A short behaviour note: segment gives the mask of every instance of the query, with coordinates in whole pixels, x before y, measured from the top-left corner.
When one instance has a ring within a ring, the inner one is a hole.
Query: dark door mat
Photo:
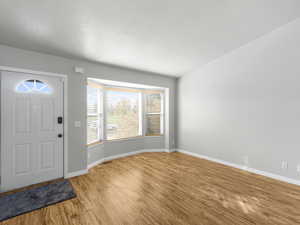
[[[25,191],[17,192],[6,196],[0,197],[0,221],[1,221],[29,212],[46,207],[50,205],[64,201],[76,197],[75,193],[72,186],[68,180],[59,181],[47,185],[35,188],[30,189]]]

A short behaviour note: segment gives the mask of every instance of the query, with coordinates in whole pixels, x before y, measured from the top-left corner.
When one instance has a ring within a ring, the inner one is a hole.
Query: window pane
[[[88,110],[87,108],[88,112],[87,111],[88,115],[94,114],[94,115],[98,113],[98,90],[95,88],[88,86],[87,89],[87,102]]]
[[[161,95],[158,93],[154,93],[152,94],[147,94],[146,97],[146,109],[148,113],[160,113],[161,111]]]
[[[161,118],[159,117],[162,117],[158,114],[159,115],[147,115],[147,129],[146,134],[150,136],[153,135],[160,135],[161,131],[160,133],[160,129],[161,123],[160,125]]]
[[[146,94],[146,122],[147,126],[146,135],[150,135],[148,136],[155,135],[160,135],[161,133],[161,128],[162,124],[161,123],[161,119],[163,108],[161,107],[162,105],[162,100],[161,96],[163,96],[159,93],[149,93],[151,94]]]
[[[52,89],[45,83],[39,80],[27,80],[23,82],[16,87],[16,91],[18,92],[25,93],[33,93],[50,94],[52,91]]]
[[[89,144],[94,143],[100,140],[99,134],[100,126],[100,115],[98,111],[99,105],[98,107],[99,101],[98,97],[99,97],[97,88],[92,88],[94,87],[87,86],[87,116],[88,114],[87,121],[87,143]]]
[[[99,121],[98,116],[88,116],[87,125],[87,143],[89,144],[94,143],[98,141],[99,141]]]
[[[107,106],[107,115],[106,134],[108,140],[124,138],[133,137],[139,135],[139,93],[134,92],[130,92],[112,91],[110,90],[106,92]]]

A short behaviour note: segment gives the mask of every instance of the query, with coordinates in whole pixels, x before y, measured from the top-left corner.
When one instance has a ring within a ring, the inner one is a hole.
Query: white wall
[[[298,19],[246,45],[218,59],[198,70],[181,78],[178,85],[178,148],[237,164],[243,164],[243,156],[249,156],[249,167],[300,180],[300,174],[296,170],[297,164],[300,164],[300,19]],[[290,164],[287,170],[281,170],[281,163],[284,159]]]
[[[175,97],[176,79],[174,78],[133,70],[96,63],[91,63],[84,61],[70,59],[29,51],[23,50],[2,45],[0,45],[0,66],[5,66],[21,68],[40,71],[50,72],[64,74],[68,74],[68,94],[69,124],[68,131],[69,129],[68,144],[69,148],[68,171],[73,172],[87,168],[86,130],[86,77],[92,77],[102,79],[144,84],[169,88],[170,92],[170,113],[169,136],[166,144],[170,144],[171,149],[175,140],[175,120]],[[130,148],[136,145],[130,145],[131,141],[124,143],[114,144],[108,149],[110,155],[115,152],[119,154],[129,151],[133,151]],[[74,66],[81,66],[85,68],[85,75],[82,75],[74,73]],[[82,121],[82,128],[74,128],[74,121]],[[150,142],[150,147],[156,148],[157,143],[153,141],[153,146]],[[127,148],[122,147],[124,144]]]

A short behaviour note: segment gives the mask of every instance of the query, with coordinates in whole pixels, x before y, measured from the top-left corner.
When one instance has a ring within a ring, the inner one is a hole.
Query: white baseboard
[[[142,153],[151,152],[172,152],[168,149],[144,149],[136,151],[121,154],[117,155],[110,156],[103,158],[88,165],[88,169],[90,169],[104,162],[109,161],[116,159],[121,158],[138,154]]]
[[[87,168],[88,168],[88,170],[104,162],[104,159],[103,158],[101,159],[89,164]]]
[[[86,174],[88,173],[88,169],[83,169],[85,170],[81,170],[73,172],[68,173],[63,177],[66,178],[70,178]]]
[[[300,187],[300,180],[298,180],[286,177],[268,172],[259,170],[241,165],[214,158],[199,154],[195,153],[180,149],[177,149],[176,151],[196,157],[204,159],[218,163],[228,166],[236,168],[253,173],[264,176],[281,181],[292,184],[299,185]]]

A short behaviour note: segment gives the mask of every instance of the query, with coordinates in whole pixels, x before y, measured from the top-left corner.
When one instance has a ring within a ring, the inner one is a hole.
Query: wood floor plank
[[[177,153],[144,153],[111,161],[112,162],[99,165],[90,170],[89,174],[70,179],[78,197],[61,203],[4,221],[0,225],[107,225],[236,225],[293,225],[300,224],[300,187],[271,179],[244,171],[176,152]]]

